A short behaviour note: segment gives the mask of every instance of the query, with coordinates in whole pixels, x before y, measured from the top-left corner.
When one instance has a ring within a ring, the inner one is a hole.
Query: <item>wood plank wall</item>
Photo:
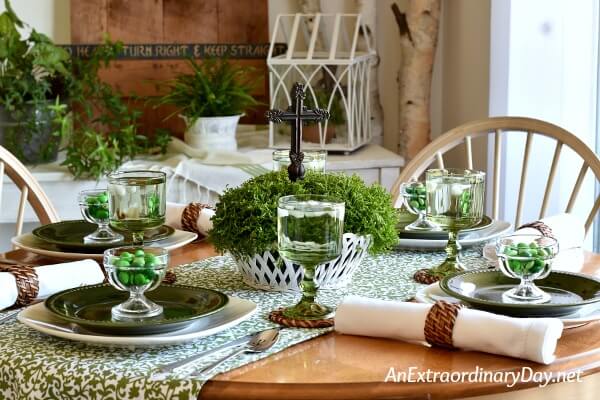
[[[106,32],[112,40],[120,40],[126,44],[147,43],[268,43],[268,0],[145,0],[141,1],[123,0],[78,0],[71,2],[71,36],[73,44],[94,44],[101,43]],[[157,82],[174,78],[177,74],[190,71],[185,60],[115,60],[109,68],[101,72],[101,78],[128,94],[133,93],[142,96],[156,96],[164,94]],[[169,128],[176,136],[183,137],[184,123],[176,117],[163,121],[174,109],[167,107],[155,109],[139,102],[134,106],[145,110],[142,119],[142,131],[150,133],[157,127]],[[255,94],[260,101],[268,103],[268,80],[266,60],[231,60],[242,64],[253,66],[264,83],[258,86]],[[242,121],[246,123],[264,123],[264,107],[246,113]]]

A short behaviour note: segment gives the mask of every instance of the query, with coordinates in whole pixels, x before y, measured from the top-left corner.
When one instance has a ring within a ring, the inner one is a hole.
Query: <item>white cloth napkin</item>
[[[543,222],[546,225],[551,228],[553,235],[559,243],[559,250],[565,250],[582,246],[585,239],[585,228],[584,221],[575,215],[567,213],[560,214],[544,218],[539,221]],[[533,228],[523,228],[518,230],[514,233],[525,234],[539,234],[539,231]]]
[[[87,260],[41,266],[34,268],[39,280],[39,290],[37,299],[42,299],[60,291],[80,286],[102,283],[104,279],[104,275],[99,265],[93,260]],[[18,294],[15,278],[11,273],[5,272],[0,272],[0,310],[12,306],[16,302]]]
[[[472,309],[464,308],[458,312],[453,331],[453,346],[466,350],[473,350],[525,359],[548,365],[554,361],[557,342],[562,333],[563,325],[561,320],[553,318],[513,318]],[[379,337],[408,341],[425,341],[424,328],[426,317],[431,305],[425,304],[380,300],[348,295],[338,307],[335,316],[335,330],[344,334]]]
[[[583,220],[575,215],[567,213],[563,213],[541,219],[542,222],[551,228],[554,236],[557,240],[559,244],[559,253],[555,258],[553,262],[553,269],[558,270],[575,271],[580,271],[583,264],[583,252],[578,249],[582,246],[585,239],[585,228]],[[488,260],[493,261],[497,260],[495,243],[491,243],[484,246],[483,253],[484,257]],[[540,235],[539,231],[533,228],[524,228],[516,230],[515,234],[529,234]]]
[[[177,229],[182,229],[181,222],[181,217],[187,204],[183,204],[167,202],[166,209],[166,224]],[[200,212],[197,221],[197,227],[200,232],[205,235],[212,229],[212,223],[211,219],[214,215],[215,211],[204,207]]]

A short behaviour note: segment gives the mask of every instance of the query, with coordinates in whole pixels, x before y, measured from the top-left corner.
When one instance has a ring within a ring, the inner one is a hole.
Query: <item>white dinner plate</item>
[[[420,289],[415,295],[415,300],[420,303],[432,304],[440,300],[455,303],[460,303],[460,301],[444,292],[440,287],[438,282],[437,282]],[[575,328],[600,319],[600,308],[596,307],[591,308],[585,308],[577,313],[558,318],[562,320],[565,329]]]
[[[474,231],[466,235],[462,236],[459,240],[460,246],[467,247],[486,242],[506,233],[511,230],[512,226],[511,222],[501,221],[493,221],[490,226],[484,229]],[[442,249],[447,245],[447,240],[441,240],[404,238],[400,238],[397,248],[432,249]]]
[[[71,260],[93,259],[101,261],[103,257],[103,253],[96,253],[88,254],[84,253],[68,252],[62,250],[55,245],[46,242],[36,237],[32,233],[27,233],[12,238],[11,242],[18,247],[36,254],[52,258]],[[195,233],[176,229],[172,235],[164,239],[148,244],[151,247],[160,247],[170,251],[181,247],[195,240],[199,236]]]
[[[220,311],[200,319],[187,327],[176,331],[160,334],[137,336],[116,336],[88,331],[61,319],[47,310],[44,303],[39,303],[28,307],[21,311],[17,317],[19,321],[31,328],[42,333],[61,338],[102,346],[149,347],[179,344],[215,334],[238,324],[252,316],[256,311],[256,304],[251,301],[234,297],[230,297],[227,305]]]

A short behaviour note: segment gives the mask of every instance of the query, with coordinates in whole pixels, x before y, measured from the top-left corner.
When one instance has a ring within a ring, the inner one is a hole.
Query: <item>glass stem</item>
[[[317,291],[318,288],[314,279],[315,275],[316,267],[315,265],[304,265],[304,274],[303,279],[301,283],[302,292],[302,296],[301,303],[314,303]]]
[[[458,232],[454,230],[450,230],[448,233],[448,241],[446,246],[445,251],[447,255],[446,261],[449,262],[456,263],[458,258],[459,252],[458,248],[457,243]]]
[[[135,246],[143,246],[144,240],[144,232],[135,231],[133,232],[132,233],[132,245]]]

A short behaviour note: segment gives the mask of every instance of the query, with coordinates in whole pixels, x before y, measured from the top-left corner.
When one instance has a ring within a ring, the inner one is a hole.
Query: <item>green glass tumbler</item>
[[[445,249],[447,255],[445,261],[437,267],[431,268],[431,274],[441,278],[453,273],[463,271],[464,267],[459,258],[459,247],[457,242],[459,231],[476,225],[482,221],[484,209],[485,173],[480,171],[459,169],[431,169],[426,171],[427,209],[427,219],[436,224],[443,230],[448,232],[448,242]]]
[[[286,196],[279,199],[277,213],[278,247],[280,256],[289,261],[303,267],[304,275],[301,283],[302,297],[299,303],[283,310],[283,315],[288,318],[310,320],[329,318],[333,312],[332,308],[316,302],[318,287],[315,276],[317,266],[335,259],[341,254],[344,222],[345,203],[329,196],[313,195]]]
[[[166,203],[166,173],[158,171],[119,171],[108,175],[108,189],[110,226],[120,231],[131,232],[134,245],[143,245],[144,232],[161,226],[165,223]]]

